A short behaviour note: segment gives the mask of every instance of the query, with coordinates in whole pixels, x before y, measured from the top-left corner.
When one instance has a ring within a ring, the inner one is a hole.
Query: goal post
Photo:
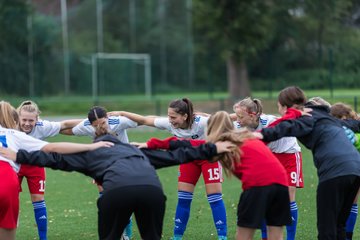
[[[91,58],[92,78],[92,96],[95,103],[98,99],[98,61],[102,59],[126,60],[141,61],[144,66],[144,76],[145,96],[150,99],[152,95],[152,90],[151,67],[151,59],[150,54],[130,53],[94,53]]]

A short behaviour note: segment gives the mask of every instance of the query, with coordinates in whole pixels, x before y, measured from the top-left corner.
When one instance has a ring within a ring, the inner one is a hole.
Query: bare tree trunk
[[[243,61],[237,62],[233,57],[229,57],[227,60],[227,64],[228,84],[228,90],[230,94],[230,96],[232,100],[237,100],[246,97],[250,96],[250,89],[246,63]]]

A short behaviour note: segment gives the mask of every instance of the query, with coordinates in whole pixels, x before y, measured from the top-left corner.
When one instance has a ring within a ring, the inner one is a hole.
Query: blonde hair
[[[0,101],[0,125],[5,128],[17,129],[18,123],[18,116],[16,111],[14,107],[9,103],[5,101]]]
[[[249,97],[248,97],[239,101],[233,105],[233,107],[234,113],[238,107],[245,107],[247,112],[250,114],[256,115],[259,119],[261,117],[259,116],[263,113],[263,109],[261,101],[258,99],[253,99]]]
[[[239,148],[245,140],[250,138],[254,138],[253,134],[248,130],[244,128],[239,130],[234,130],[234,126],[232,121],[228,113],[224,111],[219,111],[209,117],[207,128],[207,141],[214,143],[218,141],[229,141],[237,145],[230,153],[223,153],[209,160],[211,162],[220,161],[220,162],[224,168],[226,176],[232,175],[230,173],[235,169],[235,165],[240,162],[240,158],[241,152]]]
[[[318,97],[313,97],[308,100],[308,103],[310,103],[314,105],[324,105],[330,108],[331,108],[331,104],[321,97],[317,96]]]
[[[30,100],[26,100],[21,103],[17,109],[18,114],[20,115],[22,110],[27,112],[34,113],[38,116],[39,116],[41,112],[40,111],[37,104],[34,102]]]

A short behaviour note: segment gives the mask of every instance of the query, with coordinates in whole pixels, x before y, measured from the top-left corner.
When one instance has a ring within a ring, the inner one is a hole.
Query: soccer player
[[[299,87],[293,86],[283,89],[279,94],[278,99],[279,105],[289,108],[299,104],[312,109],[311,116],[303,116],[296,119],[284,121],[273,127],[261,129],[261,133],[265,142],[273,141],[281,138],[285,136],[295,136],[306,147],[312,150],[315,166],[317,170],[319,181],[317,189],[317,219],[318,239],[345,239],[345,225],[354,200],[360,186],[360,156],[359,154],[348,139],[342,126],[345,124],[354,131],[359,131],[359,121],[351,121],[345,122],[332,117],[329,113],[329,107],[325,105],[319,105],[314,101],[306,103],[306,98],[304,93]]]
[[[286,226],[287,234],[287,240],[295,240],[298,217],[298,209],[295,197],[297,188],[304,188],[302,165],[302,160],[301,149],[297,142],[296,138],[292,137],[286,137],[269,143],[268,146],[287,171],[291,214],[292,218],[292,222]],[[233,108],[240,126],[248,128],[253,131],[258,131],[266,127],[271,126],[271,123],[275,121],[276,117],[272,115],[264,114],[262,104],[259,99],[245,98],[234,104]],[[264,223],[261,228],[262,234],[262,239],[267,239],[267,234],[266,223]],[[279,106],[279,112],[282,116],[285,112],[285,109]]]
[[[74,127],[81,120],[65,120],[61,122],[53,122],[39,119],[40,110],[35,102],[28,100],[21,103],[17,109],[19,116],[19,130],[35,138],[43,140],[43,139],[57,135],[62,130]],[[25,165],[21,165],[18,174],[21,190],[21,183],[24,177],[26,178],[34,211],[35,218],[38,230],[39,240],[47,240],[47,213],[44,195],[45,193],[45,182],[46,178],[45,169],[41,167]]]
[[[7,240],[11,240],[15,239],[19,208],[18,191],[19,186],[18,182],[18,178],[16,173],[18,170],[18,166],[12,162],[7,160],[0,156],[0,175],[2,178],[0,182],[0,204],[1,208],[0,215],[0,239]],[[0,140],[1,146],[7,147],[7,142],[5,133],[4,128],[17,129],[18,125],[18,117],[15,109],[7,102],[1,101],[0,104]]]
[[[16,111],[8,102],[0,101],[0,142],[2,147],[17,150],[21,148],[30,151],[40,150],[49,151],[57,151],[61,153],[73,153],[81,151],[91,150],[95,147],[107,146],[110,144],[101,142],[92,145],[61,143],[53,143],[49,144],[41,140],[36,139],[22,132],[16,131],[18,116]],[[0,203],[1,207],[0,216],[0,240],[14,240],[15,236],[19,213],[19,181],[16,173],[19,171],[20,166],[2,155],[0,155],[0,173],[1,177],[0,186]]]
[[[0,148],[0,154],[9,159],[15,160],[19,163],[23,163],[41,166],[44,166],[66,171],[76,171],[93,178],[103,186],[104,190],[103,196],[99,198],[97,203],[98,209],[98,227],[99,239],[119,239],[132,213],[136,214],[135,215],[141,238],[145,240],[157,240],[161,239],[162,229],[166,198],[164,194],[158,177],[154,167],[161,167],[161,163],[167,166],[181,163],[196,159],[207,159],[219,153],[229,151],[233,144],[226,142],[217,142],[216,145],[210,143],[197,148],[187,148],[177,149],[171,152],[148,150],[141,151],[137,147],[122,142],[112,135],[99,131],[96,142],[103,140],[111,142],[115,145],[109,148],[100,148],[96,150],[74,154],[63,155],[54,153],[48,154],[41,151],[30,153],[20,150],[17,154],[10,149],[6,148]]]
[[[255,230],[261,226],[264,219],[267,221],[269,229],[269,239],[274,240],[283,240],[283,226],[291,222],[289,203],[288,183],[286,171],[279,161],[263,143],[254,137],[252,133],[248,130],[234,130],[233,124],[228,113],[224,111],[219,111],[210,117],[208,123],[206,140],[188,140],[192,146],[196,146],[207,142],[229,141],[235,144],[231,154],[223,154],[216,157],[210,161],[220,160],[227,174],[233,174],[241,180],[243,189],[238,206],[237,217],[238,215],[236,240],[248,240],[253,238]],[[171,149],[177,146],[187,146],[184,139],[181,141],[170,138],[162,140],[152,138],[145,144],[141,144],[142,147]]]
[[[209,203],[212,211],[213,219],[218,235],[218,239],[227,239],[226,209],[222,197],[222,181],[223,181],[221,164],[218,162],[211,163],[199,160],[185,164],[181,164],[179,168],[178,185],[178,202],[175,215],[175,222],[173,240],[178,240],[182,238],[185,231],[190,214],[190,209],[194,190],[197,182],[201,174],[203,175],[207,197]],[[193,105],[191,101],[186,98],[172,100],[168,107],[168,118],[164,117],[144,116],[133,113],[121,111],[109,113],[112,115],[119,115],[124,116],[136,122],[140,125],[145,125],[168,131],[178,138],[185,139],[205,139],[205,129],[209,118],[202,115],[198,115],[194,114]]]
[[[349,105],[342,103],[334,103],[330,108],[330,113],[335,117],[341,119],[352,119],[359,120],[359,118],[357,114]],[[360,191],[358,191],[350,211],[350,214],[346,222],[346,240],[352,240],[353,233],[355,226],[357,218],[358,212],[358,206],[357,202],[359,197]],[[355,133],[356,138],[354,144],[358,151],[360,151],[360,133]]]
[[[73,128],[63,131],[64,135],[65,134],[80,136],[90,136],[95,139],[97,132],[108,132],[114,135],[119,140],[124,143],[128,143],[129,141],[126,129],[136,127],[137,123],[125,117],[121,116],[112,116],[108,117],[106,109],[102,107],[98,106],[94,106],[89,110],[87,119],[83,120]],[[126,228],[124,234],[124,239],[131,239],[132,235],[132,220],[130,217],[129,223]],[[101,185],[97,184],[98,186],[100,197],[103,191]]]

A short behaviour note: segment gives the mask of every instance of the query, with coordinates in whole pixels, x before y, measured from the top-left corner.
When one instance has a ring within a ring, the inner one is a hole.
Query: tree
[[[27,84],[27,28],[26,28],[28,8],[25,1],[17,0],[12,1],[2,1],[0,4],[0,53],[0,70],[2,74],[2,90],[4,93],[19,92],[25,93],[26,88],[22,87]]]
[[[228,88],[231,98],[234,99],[251,95],[250,87],[247,70],[247,60],[251,57],[256,55],[258,51],[265,48],[273,37],[274,20],[272,16],[273,12],[273,1],[263,0],[250,0],[252,1],[239,0],[235,1],[231,0],[195,0],[193,10],[194,20],[194,24],[205,40],[215,42],[220,45],[221,55],[226,62],[228,79]]]

